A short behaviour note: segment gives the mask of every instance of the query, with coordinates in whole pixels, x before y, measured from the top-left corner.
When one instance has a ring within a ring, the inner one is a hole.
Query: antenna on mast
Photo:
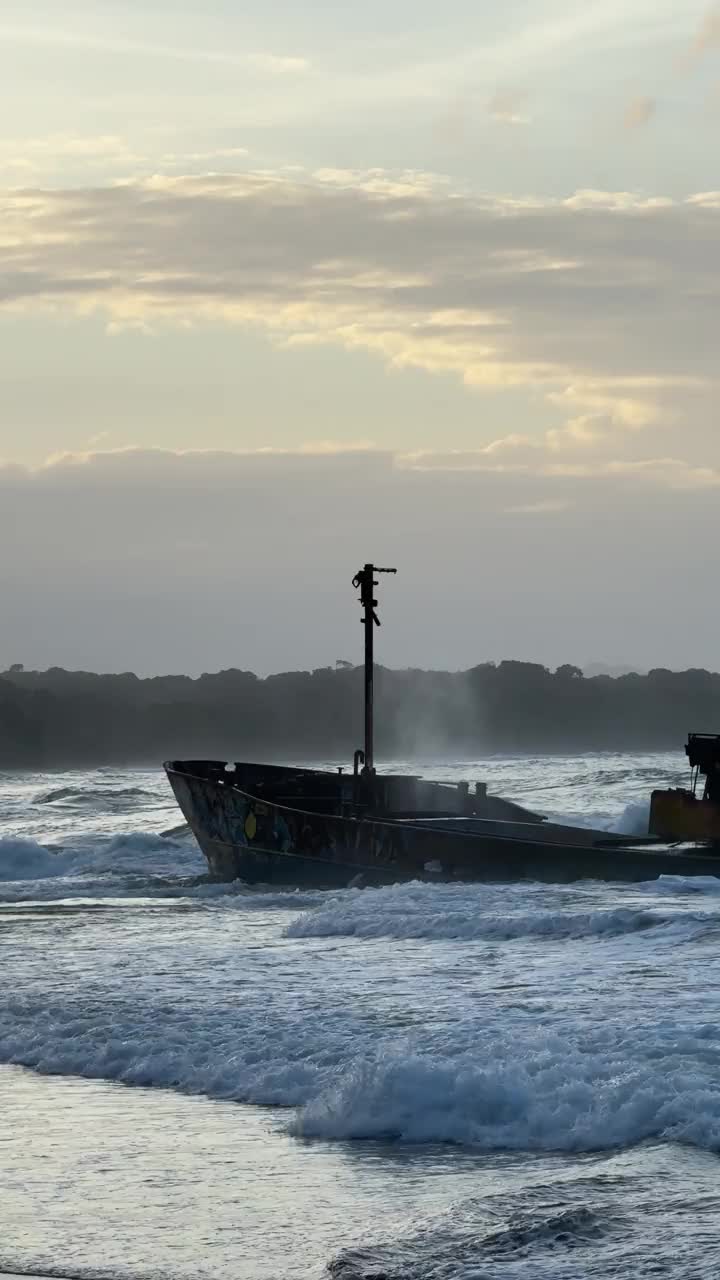
[[[351,581],[355,588],[360,590],[360,602],[364,608],[363,622],[365,637],[365,738],[363,775],[374,775],[374,730],[373,707],[374,647],[374,627],[382,625],[375,611],[378,601],[374,597],[374,587],[378,585],[375,574],[397,574],[397,569],[379,567],[367,562]],[[356,768],[359,753],[356,752]]]

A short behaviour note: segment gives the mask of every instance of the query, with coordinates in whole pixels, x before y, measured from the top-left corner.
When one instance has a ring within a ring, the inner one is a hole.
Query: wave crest
[[[0,881],[9,881],[45,879],[65,874],[66,862],[61,852],[28,839],[16,837],[0,838]]]
[[[497,1055],[466,1054],[451,1059],[391,1051],[351,1065],[339,1079],[303,1106],[290,1128],[294,1135],[325,1139],[393,1140],[412,1143],[443,1142],[474,1145],[486,1150],[531,1150],[585,1152],[632,1145],[651,1138],[688,1143],[716,1150],[720,1149],[720,1098],[711,1082],[716,1067],[656,1043],[654,1061],[643,1061],[636,1045],[620,1044],[603,1052],[599,1044],[568,1046],[551,1037],[537,1046],[507,1043],[497,1046]]]
[[[475,888],[416,884],[385,889],[352,890],[322,907],[293,921],[284,932],[288,938],[340,937],[486,941],[505,941],[536,938],[548,940],[559,939],[616,937],[669,924],[673,917],[644,908],[622,907],[576,912],[565,910],[537,910],[527,913],[492,913],[485,911],[483,897]]]
[[[79,805],[116,808],[118,802],[122,803],[144,799],[156,800],[154,793],[138,787],[102,788],[65,786],[40,793],[33,798],[32,803],[40,805],[50,805],[67,802]]]

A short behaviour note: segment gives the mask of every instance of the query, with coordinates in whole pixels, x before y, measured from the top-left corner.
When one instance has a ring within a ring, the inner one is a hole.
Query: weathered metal
[[[370,777],[375,773],[374,766],[374,627],[382,625],[375,610],[378,602],[374,597],[374,587],[378,585],[375,574],[396,574],[396,568],[381,568],[367,562],[353,579],[353,586],[360,591],[360,601],[364,610],[362,621],[364,629],[364,727],[365,733],[363,774]]]
[[[664,839],[720,841],[720,736],[694,733],[689,735],[686,751],[691,770],[690,788],[658,790],[652,792],[649,829],[653,834]],[[704,780],[702,796],[698,796],[698,786],[701,776]]]
[[[623,841],[603,833],[545,825],[518,808],[515,817],[483,817],[467,813],[417,816],[359,813],[352,803],[352,780],[334,774],[242,764],[229,768],[218,762],[169,762],[165,768],[179,805],[207,860],[211,873],[219,879],[291,885],[346,886],[352,883],[378,884],[408,880],[453,881],[508,881],[528,879],[550,882],[569,882],[584,879],[643,881],[663,874],[712,875],[720,871],[720,858],[709,845],[682,849],[651,840]],[[499,814],[506,802],[496,800]]]

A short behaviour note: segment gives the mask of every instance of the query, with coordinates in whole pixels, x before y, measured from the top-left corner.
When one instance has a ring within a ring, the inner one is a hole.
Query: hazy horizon
[[[68,674],[85,674],[111,677],[133,674],[139,679],[174,678],[187,678],[195,680],[207,675],[217,675],[228,670],[243,671],[262,679],[280,675],[309,673],[346,666],[358,669],[362,668],[363,660],[361,656],[355,660],[341,659],[331,662],[281,670],[255,671],[248,668],[239,667],[197,671],[161,670],[134,671],[121,667],[111,670],[98,668],[66,668],[57,663],[51,663],[43,667],[32,667],[20,661],[8,663],[0,662],[0,677],[18,674],[18,668],[22,668],[21,674],[40,676],[54,670],[63,670]],[[576,667],[586,679],[605,675],[615,678],[631,674],[646,676],[649,672],[644,668],[639,669],[624,663],[578,663],[558,664]],[[473,668],[452,668],[436,666],[436,667],[413,668],[431,674],[460,674]],[[504,662],[534,663],[532,659],[499,657],[486,659],[481,663],[472,665],[499,665]],[[395,671],[410,670],[410,668],[391,668],[379,663],[388,670]],[[676,668],[665,668],[679,674],[688,669]]]

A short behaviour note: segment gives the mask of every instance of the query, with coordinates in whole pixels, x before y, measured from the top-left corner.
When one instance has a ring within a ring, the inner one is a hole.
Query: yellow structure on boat
[[[650,834],[666,840],[720,842],[720,735],[690,734],[686,750],[692,772],[690,789],[677,789],[657,790],[652,793],[649,828]],[[702,796],[698,796],[698,784],[701,777],[705,780]]]

